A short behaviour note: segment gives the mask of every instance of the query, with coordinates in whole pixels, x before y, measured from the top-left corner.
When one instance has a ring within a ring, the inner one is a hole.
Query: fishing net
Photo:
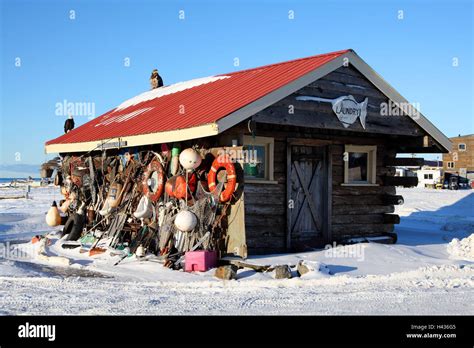
[[[195,229],[191,232],[193,235],[191,247],[207,233],[205,232],[212,232],[212,227],[214,223],[216,216],[218,205],[220,195],[223,189],[223,183],[219,183],[212,192],[206,192],[200,183],[199,183],[196,195],[198,198],[194,205],[190,209],[196,216],[198,220],[198,223]],[[212,238],[208,238],[202,245],[204,249],[208,249]]]

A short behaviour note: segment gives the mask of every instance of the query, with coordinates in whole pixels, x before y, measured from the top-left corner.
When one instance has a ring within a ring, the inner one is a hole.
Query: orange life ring
[[[224,168],[227,174],[227,183],[224,190],[221,193],[219,198],[221,203],[226,202],[230,200],[236,188],[237,182],[237,178],[234,165],[228,155],[222,155],[217,157],[213,162],[211,169],[208,175],[208,187],[211,192],[216,188],[217,173],[220,168]]]
[[[164,172],[163,166],[161,164],[158,160],[153,160],[148,166],[146,171],[142,182],[143,188],[143,193],[150,199],[155,203],[161,196],[163,194],[165,177]],[[151,187],[153,184],[156,185],[156,189]],[[153,173],[157,173],[157,176],[153,177]],[[152,182],[148,182],[151,180],[156,181],[156,183]]]

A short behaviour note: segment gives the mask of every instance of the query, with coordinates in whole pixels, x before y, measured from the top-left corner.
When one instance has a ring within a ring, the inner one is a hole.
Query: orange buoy
[[[184,175],[178,175],[174,176],[168,180],[165,186],[165,191],[170,197],[174,197],[180,199],[184,199],[186,196],[186,181]],[[197,177],[195,173],[188,173],[188,183],[189,189],[193,194],[196,190],[197,184]]]

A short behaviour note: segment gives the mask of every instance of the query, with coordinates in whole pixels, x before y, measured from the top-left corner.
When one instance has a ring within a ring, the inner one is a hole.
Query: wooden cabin
[[[399,153],[447,153],[452,143],[442,133],[373,70],[351,49],[175,84],[147,92],[125,102],[120,106],[68,133],[46,143],[46,152],[63,154],[84,152],[116,147],[134,147],[173,142],[188,144],[205,143],[207,147],[241,149],[239,182],[243,191],[232,205],[229,222],[227,252],[241,255],[315,249],[336,242],[349,242],[357,238],[384,237],[395,240],[394,226],[400,220],[394,213],[394,206],[403,202],[403,197],[396,195],[396,186],[417,186],[417,177],[394,177],[396,165],[418,165],[422,159],[396,158]]]

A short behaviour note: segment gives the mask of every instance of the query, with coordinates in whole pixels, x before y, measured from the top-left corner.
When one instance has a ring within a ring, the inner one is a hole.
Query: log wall
[[[390,142],[383,138],[357,138],[340,134],[329,135],[312,131],[309,135],[305,129],[295,127],[268,125],[260,124],[258,130],[259,136],[266,136],[273,137],[275,142],[274,165],[274,175],[275,183],[256,184],[252,183],[245,183],[244,189],[245,195],[245,222],[247,246],[250,254],[281,252],[286,250],[287,217],[286,154],[287,140],[292,139],[305,139],[308,143],[316,146],[327,145],[332,164],[331,225],[331,241],[341,241],[350,237],[371,236],[377,236],[394,230],[394,224],[399,222],[398,216],[394,214],[394,205],[399,199],[394,186],[384,186],[384,177],[395,175],[395,169],[386,163],[391,163],[396,155],[396,151],[390,147]],[[343,160],[344,144],[377,145],[377,176],[376,181],[379,186],[342,186],[344,178],[344,164]],[[230,137],[221,137],[227,140],[243,134],[249,134],[245,124],[241,124],[225,133]]]
[[[283,252],[286,248],[286,136],[275,137],[271,127],[267,130],[261,129],[258,133],[259,136],[263,136],[274,137],[274,183],[257,184],[253,183],[245,183],[244,189],[245,221],[247,249],[249,254],[259,254],[277,252]],[[220,137],[220,141],[231,143],[231,139],[238,139],[242,134],[249,135],[245,122],[227,131]]]
[[[394,224],[399,223],[399,217],[393,214],[395,205],[400,201],[392,181],[385,178],[395,175],[393,164],[397,151],[403,144],[420,141],[425,133],[407,116],[389,117],[380,115],[381,103],[388,102],[387,98],[358,72],[351,68],[340,68],[256,114],[252,118],[256,123],[256,136],[274,137],[274,183],[260,184],[246,183],[244,187],[245,197],[245,222],[247,246],[250,254],[278,252],[285,251],[287,247],[287,143],[295,139],[310,146],[326,146],[331,167],[329,178],[332,182],[328,190],[330,194],[327,203],[326,242],[341,241],[352,237],[377,236],[394,230]],[[380,186],[343,186],[344,174],[343,152],[345,144],[377,146],[377,160],[376,183]],[[365,131],[358,120],[346,130],[333,112],[329,103],[298,101],[294,98],[301,95],[308,95],[326,98],[334,98],[346,95],[352,95],[359,101],[369,97],[367,122]],[[246,120],[216,137],[220,145],[231,145],[231,139],[241,139],[241,135],[250,135]]]
[[[332,189],[332,236],[334,240],[342,240],[356,236],[373,236],[389,232],[393,232],[394,227],[393,223],[389,223],[384,215],[394,213],[394,206],[392,202],[396,202],[397,198],[396,194],[396,190],[394,186],[384,186],[384,177],[387,175],[394,175],[394,167],[386,167],[386,163],[396,156],[396,152],[388,149],[386,145],[380,143],[377,147],[377,160],[376,183],[381,186],[342,186],[344,179],[344,164],[343,159],[344,145],[332,145],[333,178]]]

